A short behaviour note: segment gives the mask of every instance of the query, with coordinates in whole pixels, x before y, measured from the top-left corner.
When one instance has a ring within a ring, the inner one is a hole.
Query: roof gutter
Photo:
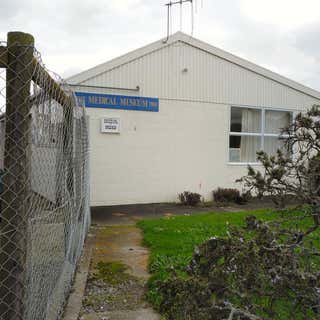
[[[66,84],[72,87],[83,87],[99,89],[108,89],[115,90],[132,91],[138,92],[140,91],[140,87],[138,85],[134,88],[117,87],[107,86],[99,86],[91,85],[73,84],[68,83]]]

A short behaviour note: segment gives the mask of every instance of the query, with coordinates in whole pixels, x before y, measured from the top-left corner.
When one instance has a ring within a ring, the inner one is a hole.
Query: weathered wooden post
[[[4,166],[4,190],[2,196],[2,206],[0,230],[0,320],[19,320],[24,319],[25,295],[25,275],[27,244],[27,227],[28,201],[30,178],[29,166],[30,120],[30,88],[33,70],[34,37],[21,32],[9,32],[7,42],[6,99],[6,120]]]

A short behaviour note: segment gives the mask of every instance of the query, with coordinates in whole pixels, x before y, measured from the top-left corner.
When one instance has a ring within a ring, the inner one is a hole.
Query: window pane
[[[233,107],[232,106],[231,111],[230,131],[233,132],[259,133],[261,132],[261,110],[256,109],[246,108]]]
[[[276,111],[267,110],[265,113],[265,133],[268,133],[279,134],[283,128],[287,127],[291,122],[292,116],[292,112]]]
[[[285,149],[284,142],[278,138],[276,137],[264,137],[264,148],[265,152],[269,155],[276,155],[277,150],[280,149],[284,152],[288,154],[288,150]]]
[[[256,152],[261,150],[261,137],[249,136],[232,136],[231,134],[229,141],[229,161],[232,162],[256,162]]]

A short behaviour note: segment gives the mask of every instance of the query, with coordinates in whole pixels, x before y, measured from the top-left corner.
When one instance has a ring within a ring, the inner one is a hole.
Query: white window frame
[[[274,137],[278,138],[281,136],[286,138],[286,135],[275,134],[271,133],[265,133],[265,115],[266,111],[276,111],[289,112],[291,115],[292,122],[297,112],[296,110],[281,108],[263,107],[231,105],[229,108],[229,114],[228,145],[227,152],[228,150],[228,165],[241,165],[239,166],[248,165],[252,165],[254,166],[258,165],[262,165],[258,162],[230,162],[230,136],[255,136],[261,138],[261,149],[259,150],[264,150],[264,137]],[[237,132],[233,132],[229,129],[231,129],[231,109],[234,108],[253,109],[261,111],[261,132],[257,133]]]

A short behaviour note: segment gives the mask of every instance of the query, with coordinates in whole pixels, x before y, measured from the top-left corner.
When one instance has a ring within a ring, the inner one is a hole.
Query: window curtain
[[[283,149],[283,143],[279,138],[275,137],[265,137],[264,140],[264,149],[267,154],[271,155],[275,155],[278,149]]]
[[[261,149],[261,137],[255,136],[241,136],[241,141],[240,152],[241,162],[256,162],[256,152]],[[261,133],[261,111],[253,109],[242,109],[242,132],[255,133]]]
[[[290,122],[290,113],[288,112],[274,111],[267,110],[265,113],[265,133],[279,134],[282,128],[284,128],[288,126]]]
[[[288,112],[274,111],[267,110],[265,113],[265,133],[278,134],[280,134],[282,129],[286,127],[290,124],[290,113]],[[264,142],[264,148],[267,154],[275,154],[278,149],[283,147],[283,145],[282,141],[275,137],[265,137]]]

